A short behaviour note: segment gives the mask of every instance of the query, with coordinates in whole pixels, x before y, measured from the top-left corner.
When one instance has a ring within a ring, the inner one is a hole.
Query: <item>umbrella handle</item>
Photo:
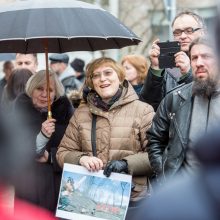
[[[52,119],[52,112],[50,111],[48,111],[48,114],[47,119]]]
[[[48,39],[46,39],[48,38],[44,39],[45,53],[46,69],[46,74],[47,90],[47,98],[48,110],[48,114],[47,118],[50,119],[52,119],[51,105],[50,102],[51,104],[50,99],[50,81],[49,72],[48,57]]]

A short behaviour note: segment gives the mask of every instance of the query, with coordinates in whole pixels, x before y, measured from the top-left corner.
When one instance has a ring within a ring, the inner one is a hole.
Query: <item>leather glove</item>
[[[110,176],[111,172],[121,173],[123,172],[128,173],[128,166],[126,161],[124,160],[113,160],[109,162],[108,162],[104,170],[103,174],[108,177]]]

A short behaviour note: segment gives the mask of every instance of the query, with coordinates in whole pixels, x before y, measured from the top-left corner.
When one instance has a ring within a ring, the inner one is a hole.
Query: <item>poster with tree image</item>
[[[94,220],[102,219],[111,220],[124,220],[125,218],[129,202],[130,195],[131,189],[131,181],[132,177],[129,175],[114,173],[112,173],[110,177],[103,176],[103,170],[96,172],[89,172],[88,170],[81,166],[69,164],[64,164],[60,190],[58,202],[57,207],[56,216],[67,219]]]

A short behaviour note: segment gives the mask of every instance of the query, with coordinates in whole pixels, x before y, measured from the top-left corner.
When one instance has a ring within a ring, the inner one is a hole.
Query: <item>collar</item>
[[[176,89],[173,91],[175,96],[176,95],[177,95],[181,98],[185,100],[186,100],[190,97],[191,99],[192,95],[192,84],[194,83],[188,83],[190,84],[182,85],[181,86],[181,87]]]

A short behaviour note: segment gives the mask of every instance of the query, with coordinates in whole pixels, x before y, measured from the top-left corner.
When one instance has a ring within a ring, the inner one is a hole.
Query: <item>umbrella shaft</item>
[[[47,94],[48,110],[48,119],[52,118],[51,106],[50,102],[51,104],[50,97],[50,81],[49,72],[48,57],[48,39],[44,39],[45,53],[46,69],[46,74],[47,90]]]

